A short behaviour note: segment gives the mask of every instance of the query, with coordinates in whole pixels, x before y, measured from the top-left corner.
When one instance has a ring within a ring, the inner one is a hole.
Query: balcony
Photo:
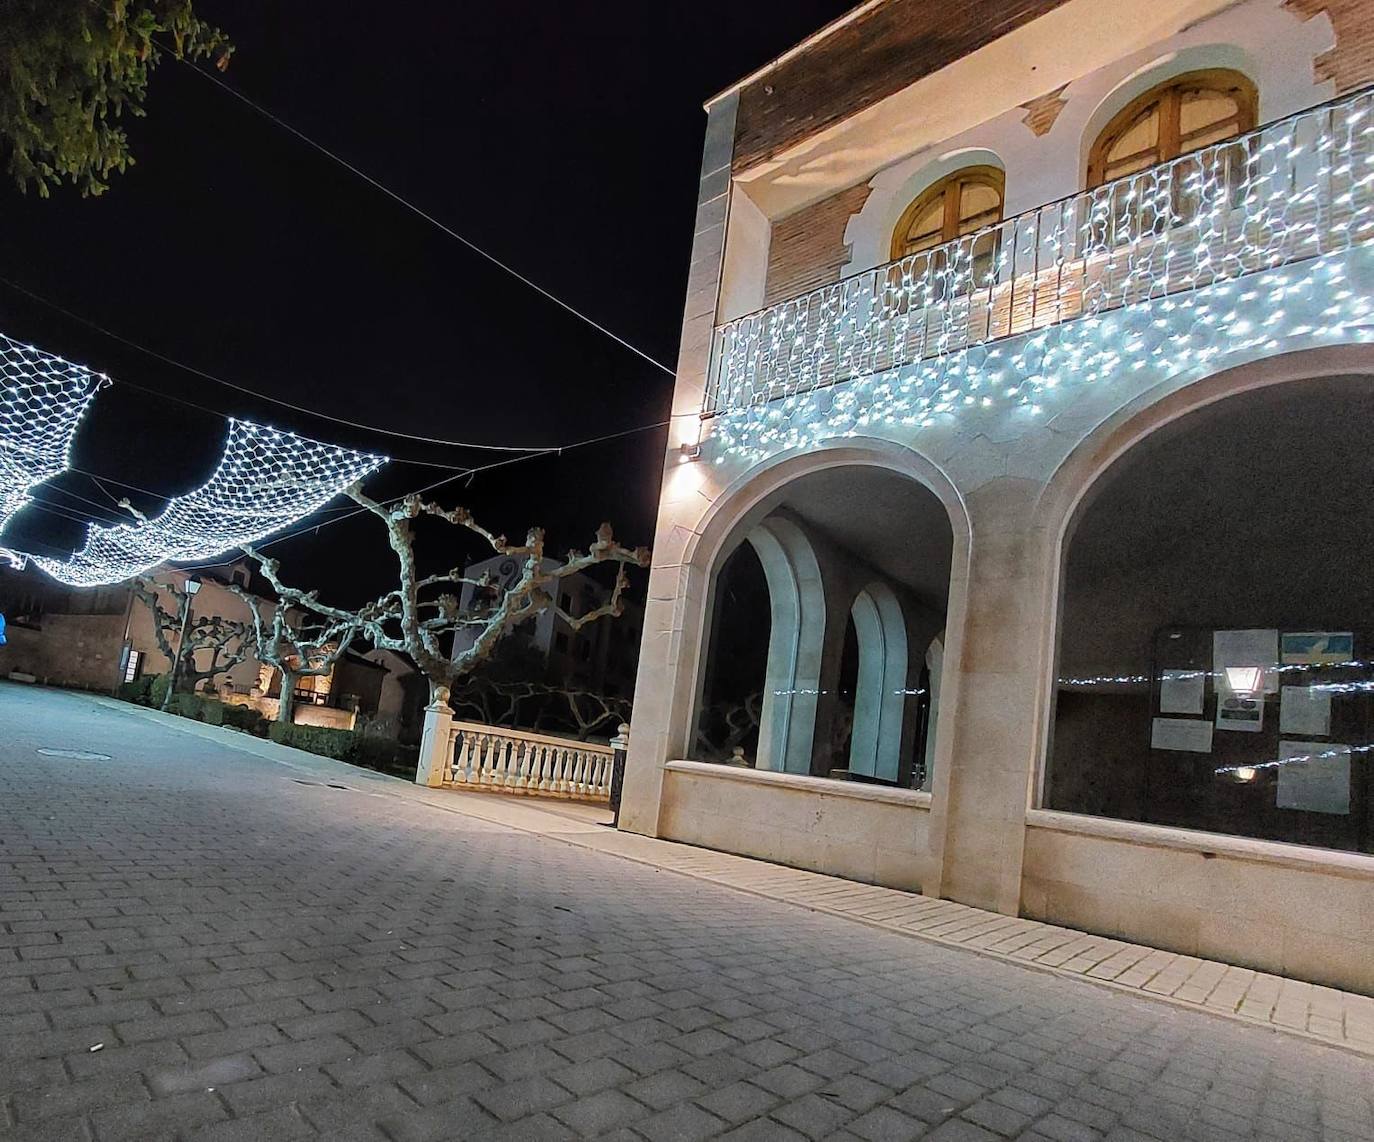
[[[1009,219],[943,246],[878,267],[716,327],[703,417],[732,412],[865,376],[885,374],[1015,337],[1348,249],[1374,240],[1374,89],[1367,89],[1208,148]],[[938,393],[930,406],[940,412]]]

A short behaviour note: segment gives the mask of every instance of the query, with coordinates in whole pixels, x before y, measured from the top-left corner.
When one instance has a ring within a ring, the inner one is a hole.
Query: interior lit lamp
[[[1256,666],[1233,667],[1229,666],[1225,668],[1227,686],[1234,694],[1252,696],[1262,688],[1264,673],[1264,668]],[[1258,777],[1258,770],[1251,766],[1240,766],[1231,771],[1235,781],[1241,783],[1253,782]]]
[[[1249,666],[1237,667],[1227,666],[1225,672],[1227,685],[1229,690],[1237,694],[1253,694],[1261,688],[1263,676],[1263,667]]]

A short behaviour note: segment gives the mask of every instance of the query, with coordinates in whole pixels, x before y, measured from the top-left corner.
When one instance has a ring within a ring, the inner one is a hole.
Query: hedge
[[[122,699],[136,704],[149,705],[151,690],[154,682],[160,675],[150,675],[142,676],[130,682],[124,682],[120,684],[118,694]]]
[[[345,760],[355,747],[353,739],[359,736],[352,731],[315,726],[290,724],[274,721],[269,727],[269,736],[272,741],[339,760]]]
[[[388,739],[347,730],[272,722],[268,731],[271,741],[387,773],[409,773],[415,768],[414,752]]]

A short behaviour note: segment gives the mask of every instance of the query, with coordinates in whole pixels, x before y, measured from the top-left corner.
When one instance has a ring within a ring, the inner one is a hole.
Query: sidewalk
[[[578,803],[424,788],[412,783],[218,727],[213,727],[102,697],[89,696],[92,701],[154,719],[169,727],[279,763],[323,784],[336,783],[376,795],[401,797],[436,808],[786,903],[1056,975],[1076,977],[1089,984],[1213,1014],[1374,1057],[1374,998],[1029,920],[994,913],[912,893],[854,882],[607,828],[611,815],[604,808]]]

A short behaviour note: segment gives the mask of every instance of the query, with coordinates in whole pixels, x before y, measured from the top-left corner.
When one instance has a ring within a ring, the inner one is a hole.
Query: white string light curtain
[[[68,469],[71,444],[80,421],[96,392],[109,382],[106,376],[0,334],[0,533],[14,515],[31,502],[31,489]]]
[[[84,546],[67,561],[35,556],[33,561],[51,576],[69,585],[86,587],[123,582],[164,562],[211,560],[245,544],[252,544],[316,511],[343,490],[388,462],[386,457],[327,444],[243,420],[231,419],[224,453],[214,473],[202,487],[170,501],[160,515],[135,523],[90,527]]]

